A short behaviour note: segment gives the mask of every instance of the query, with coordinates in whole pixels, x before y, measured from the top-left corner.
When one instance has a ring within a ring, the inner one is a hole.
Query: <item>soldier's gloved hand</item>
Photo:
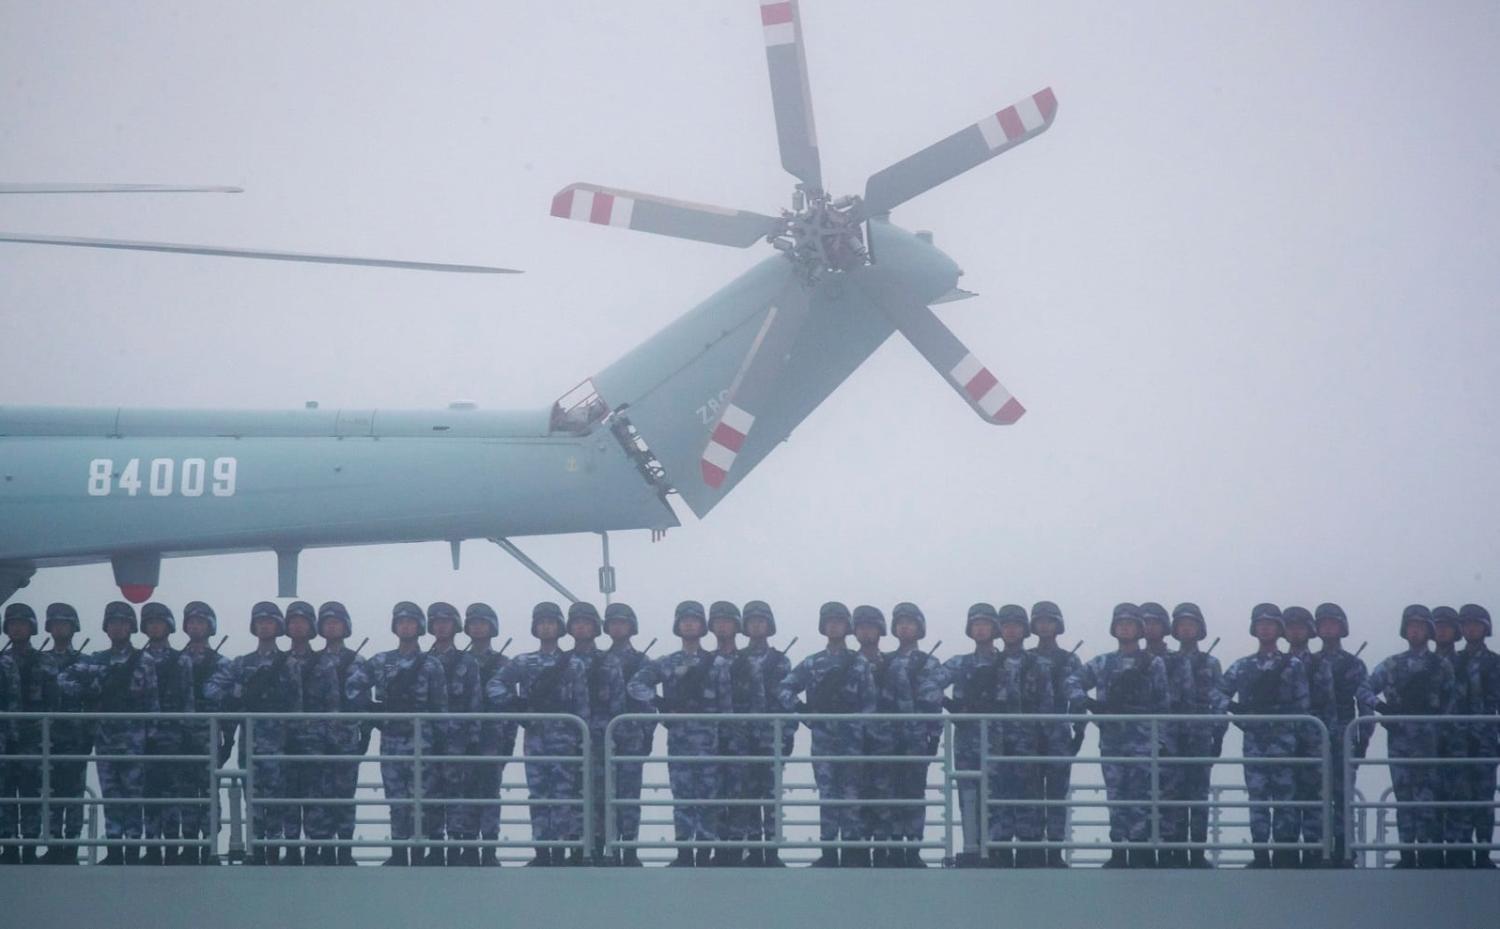
[[[1086,735],[1087,729],[1086,724],[1078,723],[1073,726],[1071,745],[1072,753],[1076,755],[1080,750],[1082,746]]]
[[[1371,738],[1371,731],[1366,728],[1362,728],[1356,736],[1353,748],[1354,754],[1356,758],[1363,759],[1366,755]]]
[[[224,766],[232,755],[234,745],[234,741],[232,737],[225,737],[221,735],[217,752],[217,763],[220,767]]]
[[[1224,736],[1224,732],[1214,734],[1211,745],[1211,755],[1216,758],[1222,754]]]
[[[1375,701],[1373,708],[1375,713],[1381,715],[1391,715],[1393,711],[1389,703],[1383,699]]]
[[[1105,712],[1105,707],[1103,703],[1096,698],[1086,697],[1083,701],[1083,706],[1086,712],[1093,713],[1101,713]]]

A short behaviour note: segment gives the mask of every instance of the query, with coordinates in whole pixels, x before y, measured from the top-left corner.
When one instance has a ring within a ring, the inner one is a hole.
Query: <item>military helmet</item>
[[[1249,634],[1254,635],[1254,628],[1257,622],[1265,620],[1273,621],[1277,626],[1279,631],[1284,634],[1285,628],[1282,611],[1274,603],[1263,602],[1252,608],[1249,626]]]
[[[1142,622],[1143,628],[1146,621],[1153,620],[1159,623],[1170,632],[1171,622],[1170,617],[1164,606],[1158,602],[1147,601],[1138,605],[1138,613]]]
[[[851,628],[856,628],[861,625],[869,625],[877,628],[882,636],[887,634],[886,620],[882,611],[873,605],[857,605],[852,613]]]
[[[892,611],[891,619],[893,629],[896,622],[902,620],[909,620],[916,623],[918,630],[918,640],[926,637],[926,623],[924,614],[916,604],[909,602],[902,602],[895,605]]]
[[[208,634],[212,636],[217,634],[217,615],[210,605],[203,601],[194,600],[184,605],[184,625],[189,619],[198,618],[205,620],[208,626]]]
[[[352,635],[353,631],[350,615],[344,604],[338,601],[327,601],[319,606],[317,613],[316,630],[319,636],[325,636],[324,623],[330,620],[338,620],[344,623],[346,635]]]
[[[1305,608],[1298,606],[1289,606],[1284,609],[1282,614],[1283,628],[1293,623],[1299,623],[1307,627],[1310,632],[1315,630],[1315,622],[1314,615]]]
[[[483,602],[476,602],[468,605],[465,611],[463,625],[466,630],[470,623],[484,623],[488,625],[492,636],[499,636],[499,624],[497,612],[488,604]]]
[[[427,630],[426,615],[422,608],[414,602],[408,601],[400,601],[393,606],[391,619],[390,632],[395,633],[398,620],[407,619],[416,620],[419,636],[426,635]]]
[[[604,614],[604,622],[607,627],[610,622],[616,620],[622,620],[628,623],[629,634],[633,636],[639,633],[639,627],[637,615],[631,606],[622,602],[608,604]]]
[[[733,619],[736,633],[742,631],[743,627],[741,613],[737,605],[731,602],[721,600],[712,602],[708,610],[710,626],[714,620],[725,619]]]
[[[140,610],[140,623],[143,629],[150,621],[163,621],[167,626],[169,634],[177,631],[174,615],[167,605],[155,601],[145,604]]]
[[[1458,612],[1454,608],[1447,606],[1433,607],[1431,612],[1434,629],[1438,624],[1445,623],[1450,625],[1456,630],[1460,629],[1460,621]]]
[[[1462,606],[1459,611],[1460,623],[1473,621],[1479,623],[1484,627],[1486,637],[1492,633],[1492,623],[1490,615],[1486,608],[1478,604],[1469,603]]]
[[[596,637],[602,630],[602,622],[597,609],[592,603],[585,601],[576,601],[571,603],[567,612],[566,626],[570,630],[575,622],[584,621],[592,623]]]
[[[285,617],[288,622],[295,617],[300,617],[308,621],[313,633],[313,637],[317,637],[321,634],[317,627],[317,611],[313,605],[307,601],[297,600],[286,606]]]
[[[852,615],[847,605],[838,601],[830,601],[823,603],[819,610],[818,627],[819,634],[826,634],[827,623],[834,619],[841,619],[848,623],[852,620]]]
[[[71,604],[57,602],[49,605],[46,610],[45,619],[45,629],[50,634],[56,635],[53,626],[58,623],[71,623],[75,633],[81,630],[81,626],[77,611]]]
[[[107,631],[108,624],[113,620],[126,620],[129,624],[129,632],[135,635],[139,630],[136,611],[132,605],[124,601],[112,601],[106,605],[103,614],[102,627]]]
[[[1339,628],[1339,637],[1347,637],[1349,633],[1349,627],[1347,617],[1341,606],[1332,602],[1324,602],[1317,607],[1314,613],[1315,619],[1315,625],[1326,619],[1331,619],[1337,621]]]
[[[276,620],[276,630],[278,637],[286,634],[284,614],[278,605],[270,601],[259,601],[251,608],[250,631],[254,636],[256,620],[269,618]]]
[[[1207,633],[1206,621],[1199,606],[1192,602],[1181,602],[1172,610],[1172,631],[1175,636],[1177,626],[1180,622],[1187,621],[1195,622],[1198,626],[1200,631],[1200,638],[1206,637]]]
[[[701,602],[694,600],[684,600],[677,605],[674,611],[674,619],[672,627],[672,635],[681,636],[681,623],[686,618],[694,617],[703,622],[706,632],[706,613]]]
[[[427,624],[429,628],[433,622],[441,618],[450,620],[454,623],[456,632],[462,630],[463,621],[456,607],[447,602],[441,601],[430,603],[426,611]]]
[[[4,613],[3,624],[0,624],[0,629],[8,630],[12,622],[25,622],[29,628],[29,635],[37,635],[38,627],[35,612],[27,603],[12,603],[6,607]]]
[[[965,630],[965,635],[972,636],[972,628],[976,622],[989,622],[997,635],[999,630],[998,614],[993,605],[985,602],[976,602],[970,606],[967,612]]]
[[[1037,619],[1042,618],[1049,618],[1056,622],[1058,634],[1064,633],[1066,629],[1062,612],[1055,602],[1046,600],[1034,602],[1030,615],[1033,630]]]
[[[1028,638],[1031,634],[1031,627],[1029,615],[1024,607],[1016,604],[1005,604],[1000,607],[996,615],[997,627],[1002,627],[1007,624],[1018,624],[1022,626]]]
[[[530,627],[531,635],[536,636],[538,623],[544,620],[552,620],[561,625],[564,619],[562,609],[556,602],[548,601],[538,602],[533,608]]]
[[[768,625],[768,636],[775,636],[776,630],[774,612],[767,602],[759,600],[751,600],[744,605],[742,613],[743,621],[747,621],[753,617],[765,618]]]
[[[1426,606],[1419,604],[1410,604],[1403,610],[1399,634],[1403,638],[1405,638],[1407,624],[1411,621],[1419,621],[1424,623],[1427,627],[1429,637],[1435,636],[1435,626],[1431,612]]]
[[[1117,627],[1121,622],[1132,621],[1136,623],[1138,633],[1137,638],[1143,637],[1144,627],[1137,605],[1127,602],[1123,602],[1116,605],[1112,612],[1109,630],[1110,636],[1115,636]]]

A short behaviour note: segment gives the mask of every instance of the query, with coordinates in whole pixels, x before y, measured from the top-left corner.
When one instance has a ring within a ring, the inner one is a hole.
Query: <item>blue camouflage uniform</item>
[[[1161,714],[1168,710],[1169,688],[1165,664],[1159,657],[1142,650],[1131,654],[1118,651],[1098,656],[1083,664],[1068,682],[1069,704],[1104,713],[1128,713]],[[1151,808],[1143,802],[1151,798],[1151,767],[1145,763],[1114,762],[1101,764],[1109,800],[1141,800],[1142,806],[1111,806],[1109,813],[1111,842],[1145,842],[1151,839]],[[1098,724],[1101,756],[1149,758],[1154,751],[1152,728],[1148,723],[1107,722]],[[1086,694],[1091,689],[1097,696],[1091,700]]]
[[[154,664],[158,684],[159,704],[161,713],[191,713],[197,711],[191,661],[183,651],[172,647],[165,641],[147,643],[143,648],[144,658]],[[189,769],[206,768],[206,762],[162,762],[148,760],[145,767],[145,797],[150,798],[186,797]],[[185,754],[191,752],[205,755],[210,751],[206,743],[189,748],[187,741],[189,723],[181,721],[158,721],[151,729],[147,742],[147,756]],[[181,836],[184,805],[147,804],[144,809],[144,836],[149,839],[170,839]],[[142,617],[149,618],[152,613],[143,610]]]
[[[768,641],[752,639],[742,651],[746,658],[759,666],[761,678],[766,686],[765,704],[769,712],[782,712],[779,696],[780,685],[791,669],[790,661],[782,649],[772,647]],[[746,763],[746,796],[770,801],[775,793],[775,761]],[[748,838],[753,841],[771,839],[777,836],[776,806],[769,804],[751,808]],[[779,724],[768,722],[752,726],[753,742],[752,754],[763,756],[777,755],[776,735]],[[764,619],[767,623],[766,636],[775,636],[776,630],[774,613],[766,601],[752,600],[744,604],[743,619],[747,625],[751,619]],[[795,734],[798,724],[795,719],[784,719],[779,722],[780,742],[780,755],[784,758],[792,756]],[[752,849],[751,858],[776,866],[780,865],[779,852],[769,848],[762,854]]]
[[[1187,698],[1193,684],[1190,668],[1186,662],[1178,660],[1164,641],[1158,642],[1147,642],[1145,647],[1148,652],[1162,659],[1166,673],[1167,687],[1167,713],[1185,715]],[[1159,810],[1159,833],[1163,842],[1185,842],[1188,837],[1187,808],[1165,807]],[[1184,799],[1186,766],[1168,763],[1160,766],[1158,776],[1159,795],[1166,800]],[[1159,754],[1163,759],[1184,756],[1182,724],[1168,722],[1160,725]],[[1173,853],[1167,852],[1170,861]]]
[[[1249,655],[1234,662],[1223,676],[1221,687],[1227,700],[1238,698],[1237,709],[1250,714],[1308,715],[1311,711],[1309,678],[1301,660],[1289,654],[1278,653]],[[1296,765],[1263,762],[1245,765],[1244,779],[1250,802],[1260,804],[1251,808],[1249,816],[1252,842],[1264,843],[1273,838],[1277,843],[1290,843],[1298,840],[1300,817],[1297,808],[1283,805],[1296,798]],[[1299,735],[1297,726],[1271,722],[1236,722],[1243,734],[1243,755],[1248,758],[1280,759],[1296,757],[1305,737]]]
[[[915,646],[907,650],[892,651],[883,656],[883,671],[876,679],[878,712],[932,714],[941,713],[943,696],[948,680],[941,661]],[[927,778],[930,760],[892,765],[892,798],[913,801],[911,806],[885,808],[873,833],[874,837],[919,842],[924,838],[927,813],[926,801]],[[892,753],[926,759],[934,758],[941,738],[943,724],[939,721],[915,721],[897,724]],[[916,849],[910,849],[904,854],[908,862],[914,861]]]
[[[565,713],[584,718],[589,714],[586,671],[569,653],[557,649],[549,652],[538,651],[519,655],[499,669],[486,689],[489,702],[497,712]],[[582,762],[525,761],[526,780],[532,804],[529,808],[533,842],[575,841],[582,833],[581,808],[560,802],[581,800]],[[524,755],[582,757],[582,736],[577,725],[566,721],[531,721],[524,724]]]
[[[451,646],[445,650],[432,653],[442,666],[447,689],[447,711],[453,713],[483,713],[485,700],[478,661],[474,656]],[[480,807],[476,805],[448,804],[434,806],[431,813],[432,825],[428,835],[443,835],[461,841],[473,840],[478,837]],[[479,746],[479,722],[471,720],[454,720],[436,725],[435,755],[477,755]],[[464,799],[471,769],[480,765],[463,762],[443,762],[435,764],[435,797]]]
[[[501,814],[500,792],[506,760],[470,764],[467,773],[465,797],[490,801],[477,809],[479,834],[484,840],[494,841],[499,839]],[[480,723],[474,754],[488,758],[503,758],[514,754],[518,726],[514,721],[490,721]],[[491,650],[473,654],[479,669],[479,684],[485,710],[491,712],[501,711],[489,700],[490,687],[511,659]]]
[[[680,650],[656,660],[646,662],[627,686],[632,706],[640,712],[655,708],[666,714],[712,712],[717,702],[712,671],[716,656],[705,648],[692,651]],[[684,759],[718,753],[718,728],[714,722],[699,720],[674,720],[669,717],[662,722],[668,733],[668,772],[674,801],[705,801],[720,797],[719,766],[711,763],[695,763]],[[685,804],[678,802],[672,808],[675,840],[680,843],[719,839],[717,808],[706,804]]]
[[[283,808],[284,836],[293,840],[304,834],[310,839],[328,839],[321,817],[326,807],[315,801],[328,795],[327,763],[320,761],[286,761],[284,765],[285,797],[303,802],[289,804]],[[334,666],[323,659],[322,653],[309,649],[303,652],[289,651],[287,665],[300,680],[302,699],[301,713],[331,713],[340,711],[342,699],[339,677]],[[288,722],[285,751],[289,755],[320,755],[332,753],[334,746],[332,737],[336,723],[326,720]]]
[[[586,691],[586,710],[583,717],[588,726],[590,742],[590,781],[593,821],[591,825],[592,855],[602,854],[605,833],[604,822],[605,813],[604,738],[609,722],[626,710],[626,684],[617,657],[596,647],[585,650],[575,648],[571,653],[574,663],[580,668]]]
[[[292,664],[289,654],[271,644],[223,663],[204,686],[207,699],[226,713],[267,713],[288,714],[302,712],[301,676]],[[288,741],[288,722],[284,720],[245,720],[239,723],[239,764],[245,768],[247,755],[252,755],[246,793],[253,834],[257,840],[279,839],[283,835],[286,805],[277,801],[286,796],[285,765],[282,761],[260,760],[260,755],[280,755],[286,752]]]
[[[1401,715],[1445,715],[1450,713],[1455,699],[1455,678],[1452,666],[1430,649],[1409,649],[1380,662],[1370,674],[1360,692],[1361,697],[1379,707],[1378,698],[1384,702],[1383,713]],[[1388,758],[1437,757],[1441,752],[1443,735],[1439,723],[1385,722]],[[1389,768],[1397,802],[1432,802],[1438,799],[1440,772],[1432,765],[1394,764]],[[1436,843],[1442,840],[1441,824],[1437,807],[1397,807],[1398,834],[1402,843]]]
[[[1049,660],[1033,651],[1019,647],[1000,651],[997,667],[995,695],[998,713],[1049,714],[1062,712],[1067,700],[1054,691],[1053,671]],[[990,754],[1003,758],[1009,756],[1039,756],[1044,743],[1054,744],[1069,736],[1067,723],[1030,721],[1008,722],[1000,719],[990,743]],[[1042,800],[1041,771],[1037,763],[996,761],[992,765],[991,796],[1006,800]],[[990,841],[1042,841],[1046,830],[1041,807],[1003,805],[990,818]],[[1020,849],[1016,861],[1023,865],[1036,863],[1036,849]]]
[[[614,751],[617,755],[634,756],[647,756],[651,754],[655,727],[653,722],[621,722],[614,727]],[[622,800],[639,800],[642,788],[644,763],[638,762],[616,762],[613,771],[615,798]],[[628,684],[648,661],[643,652],[625,642],[614,644],[608,651],[620,668],[622,679]],[[632,804],[618,804],[615,809],[615,827],[617,838],[626,841],[638,840],[642,807]],[[607,610],[606,621],[612,617]]]
[[[741,649],[730,652],[715,651],[710,676],[714,702],[710,711],[724,713],[764,713],[769,710],[762,666]],[[718,725],[718,753],[722,755],[752,755],[758,753],[764,724],[751,722],[731,722]],[[719,815],[719,838],[743,842],[759,831],[759,808],[747,804],[723,807]],[[720,790],[719,796],[725,799],[756,799],[751,773],[751,763],[727,762],[717,765],[716,779]]]
[[[1217,657],[1198,650],[1186,651],[1179,649],[1165,656],[1169,682],[1179,681],[1174,711],[1186,715],[1226,715],[1228,702],[1222,690],[1223,671]],[[1185,722],[1172,724],[1175,753],[1180,757],[1218,757],[1229,723],[1225,722]],[[1163,767],[1164,795],[1169,799],[1207,803],[1210,798],[1212,763],[1168,765]],[[1169,808],[1162,813],[1163,837],[1174,836],[1173,840],[1206,843],[1208,839],[1209,809],[1205,807]],[[1194,861],[1202,858],[1202,850],[1195,850]]]
[[[52,798],[49,813],[49,836],[75,840],[81,835],[84,819],[83,799],[87,780],[88,757],[93,747],[94,722],[85,720],[69,721],[60,720],[51,725],[51,754],[85,756],[79,760],[55,761],[51,764],[50,783]],[[77,693],[69,693],[60,686],[64,673],[76,662],[84,659],[84,654],[77,649],[60,650],[55,647],[42,655],[51,673],[59,682],[57,710],[63,713],[80,713],[85,711],[85,704]],[[67,851],[69,862],[76,859],[76,848]],[[52,621],[49,607],[49,626]]]
[[[1466,644],[1453,660],[1457,692],[1454,715],[1500,716],[1500,656],[1488,649],[1483,638]],[[1500,721],[1488,723],[1469,723],[1456,726],[1462,758],[1500,757]],[[1449,841],[1492,844],[1497,810],[1491,806],[1483,808],[1469,808],[1466,815],[1453,816]],[[1496,794],[1497,769],[1495,765],[1467,764],[1462,767],[1464,782],[1462,798],[1471,801],[1494,801]],[[1476,604],[1465,604],[1459,613],[1461,623],[1479,622],[1488,636],[1492,624],[1488,610]],[[1474,853],[1473,864],[1479,867],[1493,867],[1489,852],[1481,850]]]
[[[199,803],[186,803],[181,808],[181,829],[184,839],[217,839],[217,835],[212,833],[209,801],[212,781],[207,764],[184,763],[178,788],[179,796],[204,801]],[[208,683],[216,673],[229,665],[229,660],[208,646],[196,650],[191,645],[182,652],[187,661],[193,696],[194,713],[214,713],[220,710],[207,696]],[[214,728],[208,721],[183,723],[183,752],[189,754],[215,753],[216,766],[227,759],[227,751],[233,737],[232,726],[221,723],[217,726],[218,738],[211,743]],[[216,849],[205,854],[216,854]],[[185,608],[184,616],[190,615]]]
[[[1324,723],[1331,733],[1333,729],[1331,717],[1336,698],[1332,667],[1318,660],[1305,643],[1300,646],[1292,646],[1287,650],[1302,663],[1304,673],[1308,675],[1310,713]],[[1299,765],[1293,771],[1296,801],[1319,801],[1323,796],[1323,773],[1320,765]],[[1324,810],[1316,806],[1295,807],[1299,840],[1311,845],[1321,845],[1324,837]],[[1326,737],[1313,725],[1300,725],[1295,728],[1298,742],[1296,755],[1301,758],[1321,759]],[[1303,607],[1289,606],[1283,612],[1283,624],[1301,623],[1311,633],[1315,627],[1314,615]],[[1330,771],[1330,784],[1339,775]]]
[[[1038,645],[1032,650],[1039,656],[1047,659],[1053,676],[1053,690],[1058,699],[1057,713],[1080,712],[1072,706],[1068,696],[1067,681],[1082,667],[1082,660],[1073,652],[1067,651],[1054,642],[1047,645]],[[1066,761],[1038,764],[1041,781],[1041,797],[1047,800],[1066,800],[1070,796],[1072,763]],[[1069,759],[1076,754],[1074,731],[1082,733],[1082,723],[1071,727],[1044,727],[1039,754]],[[1068,838],[1068,819],[1066,806],[1048,806],[1043,808],[1044,836],[1048,842],[1066,842]]]
[[[144,659],[142,650],[126,645],[103,650],[73,664],[64,675],[63,690],[83,699],[93,712],[150,714],[160,711],[159,694],[154,664]],[[145,752],[151,724],[145,719],[99,720],[94,731],[94,750],[97,755],[142,756]],[[142,762],[127,759],[100,761],[95,764],[103,798],[122,800],[141,798],[144,793],[144,774]],[[105,806],[106,836],[112,839],[139,839],[144,829],[143,807],[123,802]]]
[[[375,655],[357,669],[352,669],[346,692],[366,690],[373,694],[370,712],[423,713],[447,713],[446,684],[442,664],[434,657],[419,650],[403,652],[398,648]],[[400,802],[415,799],[416,762],[387,760],[380,763],[383,790],[390,804],[391,838],[398,841],[413,838],[418,823],[415,803]],[[379,754],[385,756],[408,756],[416,753],[419,743],[415,721],[383,720],[377,724],[380,731]],[[436,796],[436,764],[423,762],[420,775],[422,796],[421,825],[424,838],[441,836],[442,822],[441,806],[426,800]],[[423,755],[433,754],[436,732],[441,723],[426,720],[421,727],[420,750]]]
[[[798,710],[797,694],[807,692],[806,713],[874,713],[878,702],[871,664],[856,652],[844,647],[823,649],[807,657],[788,673],[779,686],[778,701],[784,711]],[[859,756],[863,749],[865,724],[851,721],[809,721],[812,754],[816,756]],[[860,763],[819,760],[812,765],[821,800],[852,801],[859,798]],[[859,840],[866,838],[858,807],[854,805],[825,806],[820,806],[820,841]]]
[[[351,800],[356,796],[362,756],[367,752],[369,729],[357,720],[332,722],[328,724],[329,754],[348,756],[350,760],[328,762],[324,767],[325,784],[323,795],[330,799]],[[366,668],[367,660],[346,646],[336,649],[324,648],[318,658],[332,673],[339,686],[338,713],[368,713],[370,702],[370,678]],[[353,838],[358,807],[351,804],[331,804],[317,808],[307,824],[311,838],[348,840]],[[352,851],[341,847],[337,854],[340,864],[352,864]],[[328,604],[320,606],[320,615],[327,614]]]
[[[1346,846],[1346,799],[1344,733],[1353,720],[1373,714],[1373,701],[1359,697],[1360,689],[1368,675],[1367,666],[1360,658],[1344,650],[1340,643],[1331,648],[1326,644],[1319,652],[1313,653],[1307,659],[1312,663],[1325,666],[1333,684],[1332,705],[1324,707],[1313,706],[1313,711],[1327,725],[1331,763],[1330,796],[1332,808],[1331,824],[1336,862],[1345,862],[1348,857]],[[1336,603],[1322,603],[1315,610],[1315,624],[1333,620],[1339,624],[1341,638],[1348,635],[1348,619],[1342,608]],[[1373,731],[1373,727],[1359,726],[1352,733],[1352,748],[1355,758],[1363,758]],[[1322,672],[1315,669],[1314,676]]]
[[[0,761],[5,771],[0,777],[3,790],[0,797],[0,838],[39,838],[41,831],[41,806],[34,804],[17,804],[9,802],[17,798],[34,799],[41,797],[42,761]],[[10,668],[2,674],[8,677],[14,673],[16,686],[13,710],[17,712],[56,712],[60,698],[57,678],[52,665],[43,654],[28,643],[22,647],[12,646],[0,659],[0,663]],[[14,722],[8,755],[42,755],[42,723],[39,719]],[[12,604],[7,611],[7,625],[13,621],[13,610],[22,604]],[[28,858],[35,857],[35,846],[21,852]],[[56,731],[53,727],[48,733],[51,738]],[[59,751],[54,742],[50,751]]]

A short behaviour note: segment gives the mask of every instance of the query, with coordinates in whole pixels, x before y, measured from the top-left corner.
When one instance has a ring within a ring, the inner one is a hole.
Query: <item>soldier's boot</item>
[[[1041,849],[1022,849],[1017,851],[1017,868],[1037,868],[1049,866],[1046,850]]]
[[[143,853],[139,863],[143,865],[155,866],[159,866],[163,864],[162,846],[152,845],[146,847]]]
[[[710,867],[712,863],[712,849],[699,847],[696,851],[696,867]]]
[[[1104,868],[1127,868],[1129,863],[1126,850],[1117,848],[1112,850],[1109,858],[1103,865]]]
[[[761,848],[751,848],[746,851],[744,865],[748,867],[752,867],[757,868],[766,866],[765,857],[765,850]]]
[[[26,846],[21,848],[20,857],[20,864],[27,865],[34,865],[40,863],[36,846]]]
[[[675,859],[668,863],[667,867],[683,867],[690,868],[695,866],[695,857],[693,849],[688,847],[682,847],[677,850],[677,854]]]
[[[643,866],[639,858],[638,848],[627,848],[622,852],[619,862],[620,866],[627,867],[641,867]]]
[[[1189,853],[1189,867],[1196,869],[1211,869],[1215,866],[1207,859],[1205,851],[1201,849],[1194,849]]]
[[[840,867],[840,857],[839,850],[835,848],[826,848],[822,850],[819,858],[812,863],[811,867],[818,868],[836,868]]]
[[[904,850],[904,859],[903,866],[909,868],[924,868],[928,867],[927,863],[921,857],[920,849],[914,848],[909,848]]]
[[[1272,851],[1272,867],[1278,869],[1294,869],[1300,867],[1300,859],[1297,850],[1277,849]]]
[[[424,851],[419,849],[413,851],[413,864],[418,866],[433,867],[441,867],[446,865],[445,847],[441,845],[430,845]]]
[[[143,864],[143,855],[141,846],[130,845],[125,847],[125,856],[127,866],[135,866]]]
[[[1148,869],[1156,867],[1155,853],[1148,849],[1132,849],[1126,851],[1127,867],[1133,869]]]
[[[1045,853],[1046,867],[1053,868],[1067,868],[1069,865],[1062,849],[1046,849]]]
[[[293,866],[302,866],[304,862],[303,850],[301,846],[289,845],[284,847],[285,854],[280,863],[284,865]],[[310,855],[314,853],[314,849],[309,848],[307,851]],[[311,864],[315,863],[313,860],[306,863]]]
[[[1007,848],[992,848],[988,854],[988,867],[1000,869],[1010,869],[1016,866],[1015,858],[1011,849]]]
[[[1452,869],[1470,869],[1474,867],[1474,856],[1470,850],[1449,850],[1444,852],[1445,867]]]
[[[269,844],[265,846],[265,864],[269,866],[274,866],[284,864],[281,854],[281,847],[273,844]]]
[[[722,848],[715,850],[712,864],[716,867],[740,867],[745,865],[744,850],[739,848]]]
[[[470,867],[480,867],[482,858],[480,848],[473,846],[469,846],[460,850],[460,862],[463,866]],[[467,836],[466,838],[470,840],[475,840],[476,836]]]
[[[335,853],[337,866],[355,866],[355,862],[353,856],[353,847],[342,846],[337,848]]]
[[[123,846],[110,846],[107,850],[105,856],[98,862],[102,865],[125,865],[124,851]],[[10,850],[7,850],[4,855],[0,855],[0,863],[13,863],[4,859],[10,854]]]
[[[479,864],[483,867],[499,867],[500,865],[496,854],[497,850],[492,847],[487,847],[479,850]]]
[[[1416,854],[1410,850],[1403,850],[1399,852],[1399,857],[1397,862],[1393,867],[1396,869],[1414,869],[1417,865]]]
[[[407,847],[393,847],[390,855],[386,861],[382,862],[382,866],[409,866],[410,862]]]
[[[1247,867],[1251,869],[1268,869],[1272,867],[1272,859],[1269,851],[1262,849],[1256,849],[1253,853],[1253,860]]]
[[[463,848],[459,846],[449,845],[443,850],[444,864],[448,867],[458,867],[463,865]]]
[[[59,859],[58,863],[67,866],[67,865],[76,866],[79,864],[80,846],[72,845],[60,849]]]
[[[1435,849],[1423,849],[1418,851],[1417,856],[1417,863],[1419,868],[1441,868],[1443,865],[1443,854],[1441,850]]]

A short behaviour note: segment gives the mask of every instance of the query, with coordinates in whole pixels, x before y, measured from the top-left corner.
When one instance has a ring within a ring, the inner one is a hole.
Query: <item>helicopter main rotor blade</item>
[[[244,189],[236,186],[197,186],[146,184],[64,183],[0,183],[0,194],[60,194],[83,193],[148,193],[171,192],[213,193],[242,193]]]
[[[823,188],[799,9],[797,0],[758,0],[763,29],[780,153],[784,169],[799,179],[810,192],[821,192]]]
[[[725,482],[757,416],[766,412],[778,391],[788,357],[809,315],[812,299],[811,289],[799,279],[793,279],[771,307],[735,378],[728,391],[724,406],[714,424],[700,462],[700,472],[705,485],[718,490]]]
[[[976,413],[987,422],[997,425],[1014,424],[1026,411],[1022,405],[928,307],[917,305],[896,306],[882,301],[881,306],[903,335],[944,378]]]
[[[872,175],[867,182],[864,211],[867,216],[884,213],[918,195],[943,183],[1038,135],[1052,125],[1057,109],[1057,101],[1051,88],[1046,88]]]
[[[551,216],[730,246],[746,247],[785,228],[785,220],[748,211],[739,211],[576,182],[566,187],[552,199]]]
[[[503,274],[523,273],[519,270],[480,265],[454,264],[327,255],[295,252],[256,250],[184,244],[0,232],[0,242],[5,242],[158,252],[283,261],[391,268],[411,270],[466,273]]]

